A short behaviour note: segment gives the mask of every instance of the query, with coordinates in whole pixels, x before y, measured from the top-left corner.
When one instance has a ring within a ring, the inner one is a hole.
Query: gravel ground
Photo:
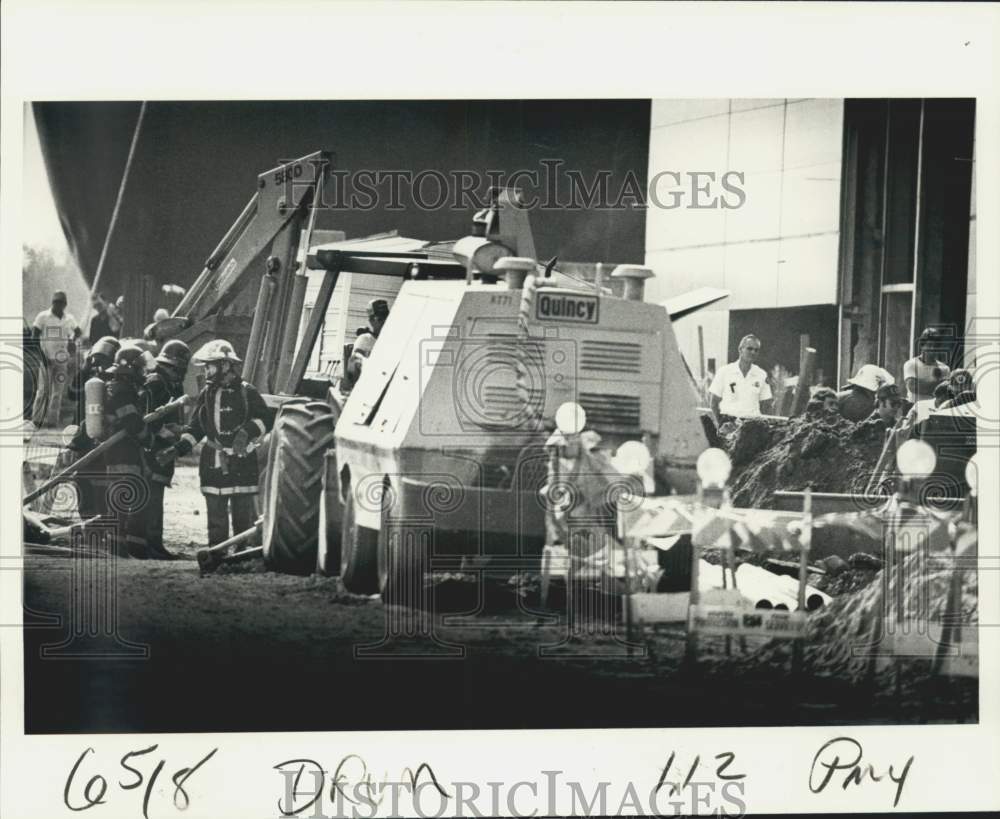
[[[193,556],[205,539],[205,516],[194,463],[182,463],[166,501],[166,547],[181,559],[171,562],[117,561],[116,602],[119,642],[109,637],[61,645],[73,626],[71,589],[85,587],[96,561],[33,557],[25,558],[26,731],[33,733],[508,728],[841,724],[976,720],[976,696],[942,697],[937,680],[915,687],[901,707],[889,707],[888,695],[829,678],[792,679],[784,657],[777,657],[770,668],[749,673],[726,661],[724,639],[702,639],[701,665],[694,672],[682,667],[683,641],[679,632],[651,634],[629,655],[620,628],[570,627],[558,613],[519,610],[506,582],[489,585],[482,610],[473,616],[475,592],[457,580],[438,582],[434,615],[384,607],[379,600],[343,593],[335,579],[285,576],[264,571],[258,561],[200,578]],[[399,637],[385,643],[387,628],[433,622],[433,637]],[[134,644],[148,649],[148,658],[126,656]],[[43,646],[61,659],[42,658]],[[83,650],[92,656],[66,657]]]

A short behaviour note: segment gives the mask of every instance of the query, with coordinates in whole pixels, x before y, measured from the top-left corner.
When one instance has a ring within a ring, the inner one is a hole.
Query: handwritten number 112
[[[675,761],[676,752],[671,752],[666,764],[662,770],[654,792],[658,793],[664,785],[669,785],[671,789],[669,795],[674,796],[689,785],[698,769],[701,762],[700,755],[696,756],[688,771],[682,785],[675,782],[667,782],[667,777]],[[729,751],[715,755],[714,759],[720,761],[715,770],[716,779],[727,781],[741,780],[745,778],[747,774],[726,772],[735,760],[735,754]]]

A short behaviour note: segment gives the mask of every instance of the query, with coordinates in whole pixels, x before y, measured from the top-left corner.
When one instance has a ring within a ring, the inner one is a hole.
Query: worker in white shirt
[[[712,412],[719,423],[735,418],[753,417],[771,413],[773,398],[765,371],[754,363],[761,349],[761,342],[754,334],[742,337],[738,347],[739,359],[720,368],[710,386]]]
[[[81,330],[74,316],[66,310],[67,300],[65,292],[60,290],[53,294],[51,308],[38,313],[33,323],[33,338],[43,353],[46,367],[45,372],[37,387],[32,416],[36,428],[46,425],[53,427],[58,425],[64,397],[70,376],[70,360],[76,349],[76,341],[81,335]]]
[[[915,403],[920,400],[931,399],[938,384],[949,377],[950,371],[948,365],[939,359],[938,354],[947,350],[947,341],[935,327],[924,329],[918,340],[918,355],[905,362],[903,368],[903,375],[908,401]]]

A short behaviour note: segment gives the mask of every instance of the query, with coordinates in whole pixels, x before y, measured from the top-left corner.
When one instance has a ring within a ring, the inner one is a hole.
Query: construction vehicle
[[[329,165],[329,155],[320,152],[260,175],[256,193],[171,317],[153,327],[157,338],[178,337],[193,343],[223,334],[245,349],[243,378],[257,386],[276,415],[268,447],[262,494],[263,556],[270,567],[287,572],[339,574],[348,591],[378,593],[408,577],[462,556],[538,561],[544,539],[544,501],[538,494],[547,472],[546,444],[557,408],[572,402],[583,408],[588,424],[611,449],[626,441],[644,441],[655,458],[659,475],[680,493],[694,490],[696,457],[708,446],[695,385],[677,347],[667,307],[643,301],[645,268],[620,265],[605,284],[559,272],[555,261],[539,265],[527,214],[513,189],[493,190],[488,207],[474,215],[472,234],[453,243],[428,243],[391,236],[314,243],[315,209]],[[390,282],[391,312],[356,384],[346,396],[335,373],[306,373],[338,283],[344,273],[373,275]],[[257,298],[245,338],[228,336],[235,305],[250,303],[244,293],[257,281]],[[307,322],[301,321],[309,273],[321,279]],[[725,296],[714,294],[700,300],[684,300],[674,318]]]

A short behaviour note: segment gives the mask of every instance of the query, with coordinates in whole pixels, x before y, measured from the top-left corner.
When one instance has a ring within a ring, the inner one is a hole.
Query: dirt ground
[[[164,540],[169,551],[180,556],[195,559],[196,550],[206,545],[207,535],[204,502],[200,492],[197,466],[195,460],[189,456],[184,462],[180,463],[176,469],[172,487],[165,492],[164,509]]]
[[[439,582],[433,613],[385,607],[380,600],[343,593],[336,579],[286,576],[264,571],[261,562],[241,564],[201,578],[194,555],[205,539],[205,516],[194,464],[184,463],[166,497],[166,547],[181,559],[169,562],[42,557],[25,558],[26,731],[36,733],[594,727],[845,724],[976,720],[977,688],[974,680],[921,678],[898,696],[888,675],[881,675],[869,689],[834,677],[791,677],[786,652],[770,652],[768,667],[749,670],[725,657],[725,639],[702,639],[701,663],[693,670],[682,665],[684,643],[680,631],[647,635],[628,652],[622,623],[611,620],[612,600],[592,600],[608,618],[568,624],[564,609],[539,610],[533,597],[516,598],[509,583]],[[79,590],[99,590],[110,567],[118,636],[87,636],[95,612],[80,605]],[[734,640],[734,661],[744,651]],[[751,656],[761,645],[746,647]]]

